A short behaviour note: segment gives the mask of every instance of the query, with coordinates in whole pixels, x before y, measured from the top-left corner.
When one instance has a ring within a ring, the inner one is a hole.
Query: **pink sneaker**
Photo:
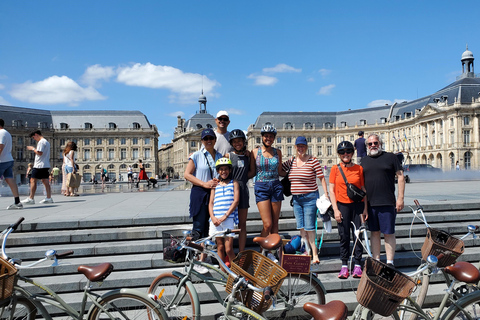
[[[353,271],[352,273],[352,277],[355,278],[361,278],[362,274],[362,271],[360,266],[355,266]]]
[[[344,267],[346,266],[342,267],[339,274],[338,273],[338,278],[341,279],[348,279],[349,276],[348,267]]]

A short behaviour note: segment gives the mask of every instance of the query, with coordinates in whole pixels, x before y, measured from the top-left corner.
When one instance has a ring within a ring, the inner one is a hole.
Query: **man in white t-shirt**
[[[230,133],[227,129],[230,122],[228,112],[223,110],[222,110],[217,113],[215,120],[217,127],[215,131],[216,139],[216,143],[214,149],[221,154],[224,155],[233,150],[232,146],[230,145],[229,140]]]
[[[18,188],[14,180],[13,174],[13,170],[14,160],[11,154],[12,144],[12,138],[9,132],[4,129],[4,120],[0,118],[0,176],[4,177],[5,181],[9,186],[15,199],[15,203],[7,207],[7,210],[22,209],[23,207],[19,197]]]
[[[50,154],[50,145],[48,141],[42,136],[40,130],[37,130],[31,133],[30,132],[30,137],[37,141],[37,147],[27,146],[27,150],[33,151],[35,154],[35,158],[32,172],[32,176],[30,182],[30,196],[20,202],[27,204],[35,204],[34,197],[37,186],[37,180],[40,179],[45,186],[46,194],[46,198],[40,201],[40,203],[53,203],[53,199],[51,197],[51,189],[49,184]]]

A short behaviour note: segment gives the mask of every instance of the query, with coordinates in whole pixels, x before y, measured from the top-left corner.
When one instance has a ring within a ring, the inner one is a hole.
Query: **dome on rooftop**
[[[468,45],[466,50],[462,55],[462,59],[461,59],[462,61],[468,59],[473,59],[474,57],[473,58],[473,54],[472,52],[468,50]]]
[[[199,98],[198,102],[202,103],[206,103],[207,101],[206,95],[205,97],[202,93]]]

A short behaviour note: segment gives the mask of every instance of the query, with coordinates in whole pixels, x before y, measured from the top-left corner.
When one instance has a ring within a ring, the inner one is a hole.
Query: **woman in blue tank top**
[[[286,176],[282,168],[282,156],[281,151],[272,147],[277,133],[275,128],[270,125],[264,125],[261,131],[263,146],[253,150],[251,160],[256,169],[256,179],[254,188],[257,206],[263,223],[263,228],[261,232],[261,236],[266,236],[272,233],[278,233],[278,224],[282,201],[284,200],[282,183],[279,180],[279,175]]]

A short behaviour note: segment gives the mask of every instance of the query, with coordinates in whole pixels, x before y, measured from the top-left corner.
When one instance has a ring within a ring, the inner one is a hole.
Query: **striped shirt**
[[[215,194],[214,198],[213,211],[215,217],[219,218],[225,215],[225,214],[229,209],[234,200],[234,184],[232,179],[227,185],[218,184],[215,189]],[[236,209],[229,215],[227,219],[234,219],[234,224],[238,224],[238,208],[234,208]]]
[[[288,175],[291,182],[291,191],[293,195],[297,195],[310,193],[318,190],[318,187],[316,179],[324,177],[324,173],[318,160],[314,157],[310,157],[304,165],[300,167],[297,167],[297,157],[294,161],[292,158],[284,162],[282,166],[285,171],[291,170]]]

